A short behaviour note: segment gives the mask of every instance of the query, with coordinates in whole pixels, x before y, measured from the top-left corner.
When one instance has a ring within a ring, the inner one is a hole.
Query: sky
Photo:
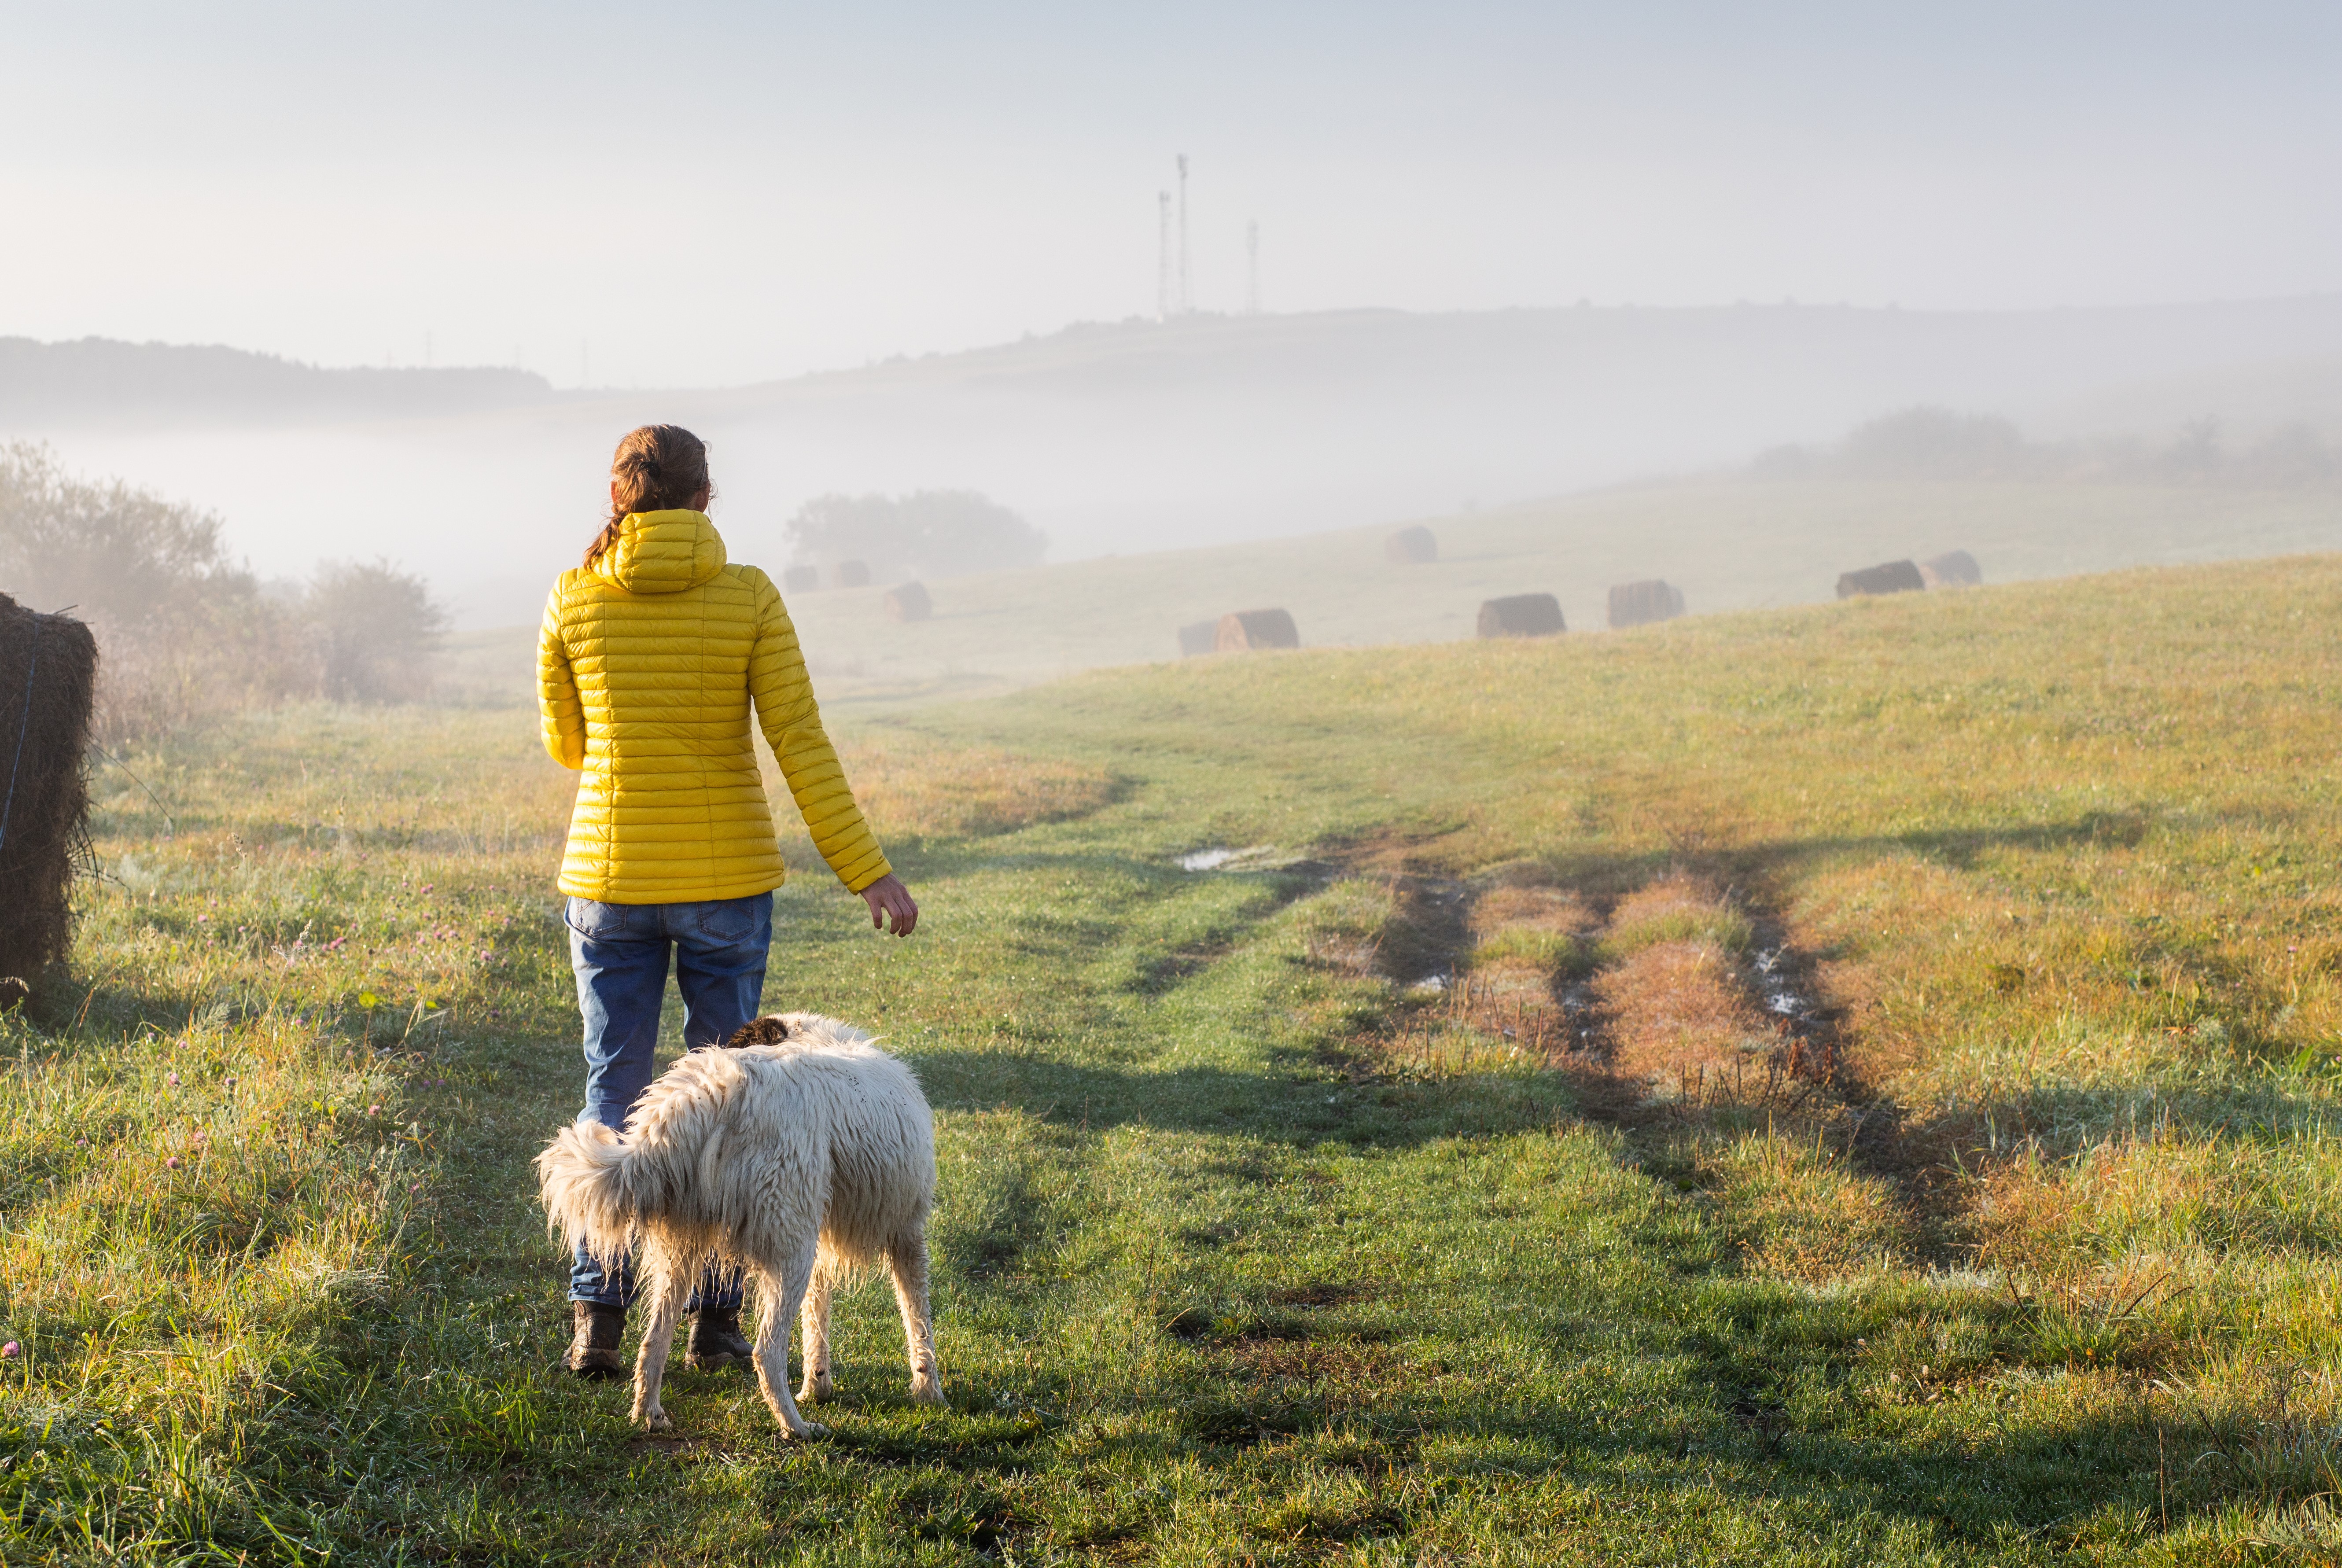
[[[0,0],[6,68],[0,173],[12,237],[0,251],[0,334],[228,344],[325,365],[521,364],[563,386],[729,386],[1151,313],[1156,305],[1157,198],[1188,154],[1192,302],[1206,311],[1246,305],[1246,225],[1259,225],[1261,302],[1271,311],[1799,301],[1983,309],[2279,296],[2342,287],[2341,6],[2286,4],[1536,4],[1497,3],[853,5],[25,5]]]

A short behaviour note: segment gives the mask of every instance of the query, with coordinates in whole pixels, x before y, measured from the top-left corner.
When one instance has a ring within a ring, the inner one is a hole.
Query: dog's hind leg
[[[814,1239],[809,1235],[795,1252],[779,1261],[777,1269],[765,1258],[757,1261],[762,1303],[755,1355],[759,1384],[766,1403],[789,1436],[798,1438],[825,1435],[827,1428],[805,1421],[791,1395],[786,1371],[789,1329],[804,1303],[814,1271],[816,1250]]]
[[[633,1420],[651,1431],[662,1431],[672,1425],[660,1402],[664,1369],[671,1350],[676,1328],[694,1281],[698,1277],[702,1259],[696,1255],[686,1257],[663,1242],[653,1239],[643,1250],[640,1276],[648,1280],[649,1314],[644,1324],[635,1368]]]
[[[886,1243],[886,1257],[905,1329],[914,1401],[925,1403],[944,1403],[940,1368],[934,1344],[929,1297],[929,1261],[922,1223],[899,1233]]]
[[[802,1381],[796,1396],[800,1404],[816,1403],[831,1398],[833,1390],[830,1343],[831,1312],[836,1280],[831,1271],[817,1256],[802,1308],[800,1326],[800,1343],[803,1365]]]

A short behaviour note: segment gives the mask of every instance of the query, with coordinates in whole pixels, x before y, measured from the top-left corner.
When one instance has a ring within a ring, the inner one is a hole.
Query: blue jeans
[[[584,1027],[584,1051],[587,1070],[586,1106],[578,1117],[619,1130],[655,1074],[655,1054],[671,952],[685,1010],[684,1036],[686,1050],[718,1044],[758,1014],[772,929],[772,896],[766,893],[728,900],[656,904],[615,904],[572,897],[565,916]],[[606,1270],[580,1249],[573,1259],[569,1300],[627,1307],[636,1293],[630,1267]],[[739,1275],[710,1270],[687,1307],[737,1308],[743,1297]]]

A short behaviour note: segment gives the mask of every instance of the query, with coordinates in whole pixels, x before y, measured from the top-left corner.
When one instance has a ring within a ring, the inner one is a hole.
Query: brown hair
[[[703,490],[711,489],[705,443],[691,433],[675,424],[638,426],[617,444],[611,472],[617,487],[606,522],[585,552],[582,565],[590,569],[600,556],[616,542],[623,520],[631,514],[688,507]]]

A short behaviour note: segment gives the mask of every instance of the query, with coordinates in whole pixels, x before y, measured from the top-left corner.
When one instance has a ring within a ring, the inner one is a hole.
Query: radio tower
[[[1179,254],[1178,262],[1179,285],[1178,311],[1183,315],[1192,313],[1193,307],[1190,277],[1187,212],[1187,155],[1177,155]]]
[[[1248,222],[1247,232],[1248,274],[1246,311],[1248,315],[1258,315],[1260,311],[1259,266],[1259,232],[1257,221]]]
[[[1172,236],[1171,194],[1167,191],[1158,192],[1158,274],[1157,320],[1167,320],[1173,309],[1172,281]]]

